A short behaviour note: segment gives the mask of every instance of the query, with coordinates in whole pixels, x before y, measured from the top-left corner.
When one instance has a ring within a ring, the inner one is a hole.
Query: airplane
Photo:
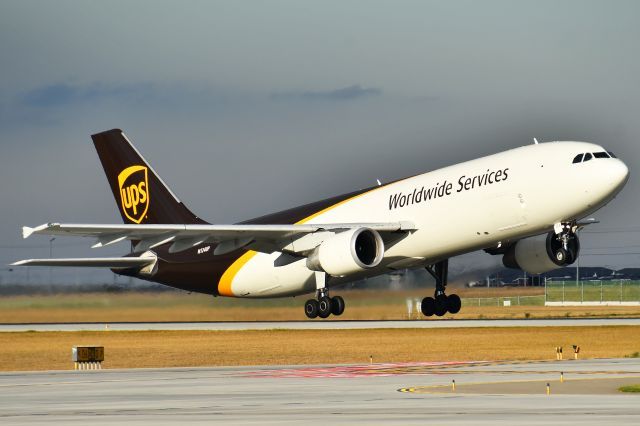
[[[94,249],[129,240],[132,251],[123,257],[52,259],[30,259],[14,262],[15,266],[48,266],[107,267],[117,274],[134,277],[189,291],[221,296],[244,298],[276,298],[316,293],[303,304],[307,318],[338,316],[346,309],[342,296],[330,296],[330,289],[352,281],[404,269],[424,268],[435,278],[435,293],[422,299],[421,311],[427,317],[459,312],[461,305],[460,296],[445,293],[448,280],[448,262],[451,257],[478,250],[501,256],[505,266],[539,274],[573,263],[579,256],[580,245],[577,231],[590,223],[586,218],[609,202],[622,190],[629,177],[628,167],[612,153],[596,144],[570,141],[535,143],[440,169],[359,190],[231,225],[210,224],[191,212],[168,187],[120,129],[112,129],[91,136],[105,172],[124,224],[81,224],[49,223],[34,227],[23,227],[23,235],[74,236],[95,238]]]

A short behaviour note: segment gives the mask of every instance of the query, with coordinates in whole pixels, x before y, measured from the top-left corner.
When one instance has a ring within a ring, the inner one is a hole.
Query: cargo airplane
[[[456,294],[446,294],[449,257],[480,250],[502,257],[504,265],[536,275],[573,263],[578,258],[580,246],[577,231],[590,222],[584,219],[612,200],[628,181],[629,171],[624,163],[599,145],[582,142],[560,142],[536,143],[426,173],[371,187],[232,225],[209,224],[191,212],[168,187],[140,154],[121,130],[114,129],[91,136],[125,224],[82,224],[48,223],[40,226],[23,228],[23,235],[75,236],[95,238],[94,247],[102,247],[128,240],[132,251],[123,257],[21,260],[13,265],[108,267],[117,274],[135,277],[186,290],[221,296],[248,298],[273,298],[316,293],[304,305],[305,314],[311,318],[342,314],[345,307],[343,297],[329,295],[330,289],[348,282],[407,268],[425,268],[435,279],[435,296],[422,299],[421,310],[427,316],[459,312],[462,302]]]

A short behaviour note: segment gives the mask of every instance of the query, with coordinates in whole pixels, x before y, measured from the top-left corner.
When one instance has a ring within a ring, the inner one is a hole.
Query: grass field
[[[635,385],[625,386],[619,388],[620,391],[623,392],[640,393],[640,383],[639,385]]]
[[[555,360],[555,346],[564,346],[566,358],[572,357],[571,345],[576,344],[581,347],[580,356],[584,358],[621,357],[640,350],[640,327],[628,326],[605,327],[480,328],[473,329],[313,330],[220,331],[147,331],[141,332],[113,331],[91,332],[0,332],[0,370],[27,370],[72,369],[71,348],[75,345],[100,345],[105,347],[105,368],[215,366],[253,365],[328,364],[366,364],[372,355],[375,363],[468,360]]]
[[[640,282],[636,281],[582,281],[578,284],[571,280],[566,282],[555,282],[547,284],[546,297],[548,301],[589,301],[593,302],[606,301],[640,301]]]
[[[302,310],[305,297],[280,299],[260,300],[221,298],[182,292],[160,293],[102,293],[68,294],[49,296],[14,296],[0,298],[0,323],[101,322],[211,321],[303,320],[307,320]],[[539,287],[524,288],[478,288],[454,290],[463,298],[463,307],[460,313],[444,317],[461,319],[480,318],[528,318],[601,317],[617,316],[640,317],[640,307],[629,306],[607,307],[543,307],[544,289]],[[432,289],[408,291],[334,291],[345,298],[348,307],[339,319],[362,320],[407,319],[406,299],[419,299],[433,291]],[[509,298],[514,306],[519,299],[523,306],[502,307],[503,298]],[[414,308],[413,318],[424,318]]]

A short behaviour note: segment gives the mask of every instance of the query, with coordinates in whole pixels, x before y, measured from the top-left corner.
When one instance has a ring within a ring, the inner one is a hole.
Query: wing
[[[204,243],[218,243],[213,254],[220,255],[245,247],[254,250],[264,252],[283,251],[299,254],[314,248],[328,235],[356,228],[368,228],[387,235],[393,241],[394,236],[388,234],[404,235],[408,232],[414,231],[415,227],[410,222],[397,222],[395,223],[362,223],[271,225],[244,224],[232,225],[150,224],[135,225],[125,224],[120,225],[102,224],[69,224],[51,223],[33,227],[23,227],[23,237],[27,238],[31,235],[68,236],[91,237],[97,239],[92,247],[102,247],[126,240],[137,242],[133,252],[142,252],[164,244],[171,243],[169,253],[180,252]]]

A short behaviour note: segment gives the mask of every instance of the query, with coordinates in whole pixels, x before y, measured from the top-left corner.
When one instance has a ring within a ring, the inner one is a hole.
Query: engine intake
[[[378,266],[382,260],[384,253],[384,242],[378,232],[368,228],[358,228],[339,233],[323,241],[307,258],[307,267],[312,270],[324,271],[333,276],[344,276]]]
[[[546,234],[525,238],[518,241],[507,250],[503,257],[503,263],[506,267],[523,270],[531,274],[539,274],[572,264],[578,258],[580,247],[578,236],[573,234],[568,241],[568,249],[564,250],[562,242],[558,235],[553,232]]]

